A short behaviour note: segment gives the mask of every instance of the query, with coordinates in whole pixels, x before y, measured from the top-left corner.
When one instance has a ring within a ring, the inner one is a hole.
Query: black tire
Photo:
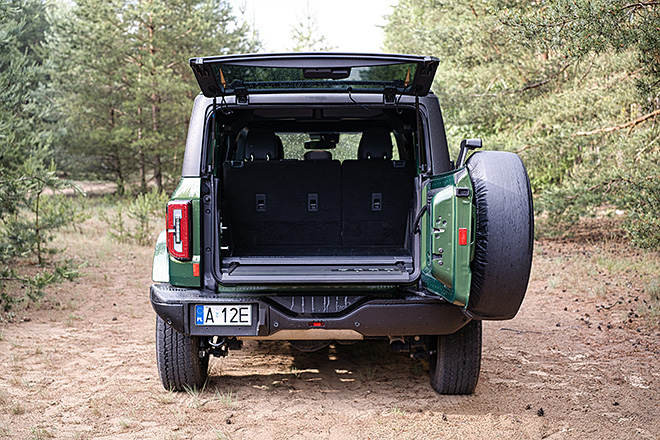
[[[470,296],[466,312],[471,318],[501,320],[513,318],[519,310],[527,288],[532,264],[534,225],[533,203],[528,175],[521,159],[515,153],[487,151],[474,153],[466,163],[474,189],[474,198],[476,207],[475,256],[472,265],[472,279]]]
[[[429,357],[430,376],[431,386],[440,394],[460,395],[473,393],[476,388],[480,371],[482,342],[482,322],[474,319],[453,334],[436,336],[431,339],[431,348],[437,351]]]
[[[182,391],[188,389],[201,388],[207,380],[209,356],[199,357],[200,345],[199,337],[186,336],[178,332],[164,322],[158,315],[156,321],[156,342],[157,362],[160,379],[165,389],[170,390]]]

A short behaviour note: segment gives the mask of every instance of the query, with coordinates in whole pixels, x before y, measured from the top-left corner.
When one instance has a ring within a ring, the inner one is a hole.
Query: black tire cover
[[[531,189],[528,176],[522,160],[514,153],[490,151],[481,151],[473,154],[466,163],[474,189],[474,199],[476,207],[475,255],[472,265],[472,283],[466,314],[475,319],[505,320],[513,318],[519,310],[527,288],[532,264],[534,225]]]

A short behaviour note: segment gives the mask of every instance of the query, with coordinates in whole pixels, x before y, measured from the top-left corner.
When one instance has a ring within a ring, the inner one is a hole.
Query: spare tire
[[[514,153],[490,151],[481,151],[473,154],[466,163],[474,190],[474,202],[476,207],[475,255],[471,265],[472,273],[471,289],[466,314],[475,319],[503,320],[513,318],[519,310],[527,288],[532,264],[534,226],[532,197],[528,175],[520,157]]]

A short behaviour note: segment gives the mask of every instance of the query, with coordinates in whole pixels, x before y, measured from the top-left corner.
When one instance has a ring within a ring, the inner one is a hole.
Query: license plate
[[[252,305],[196,305],[196,325],[213,326],[251,326],[252,322]]]

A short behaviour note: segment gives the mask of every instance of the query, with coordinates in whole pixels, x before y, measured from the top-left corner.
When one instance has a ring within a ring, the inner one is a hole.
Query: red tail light
[[[174,257],[181,260],[190,260],[191,256],[190,254],[191,216],[192,214],[190,201],[170,201],[167,206],[167,244],[168,252]]]

